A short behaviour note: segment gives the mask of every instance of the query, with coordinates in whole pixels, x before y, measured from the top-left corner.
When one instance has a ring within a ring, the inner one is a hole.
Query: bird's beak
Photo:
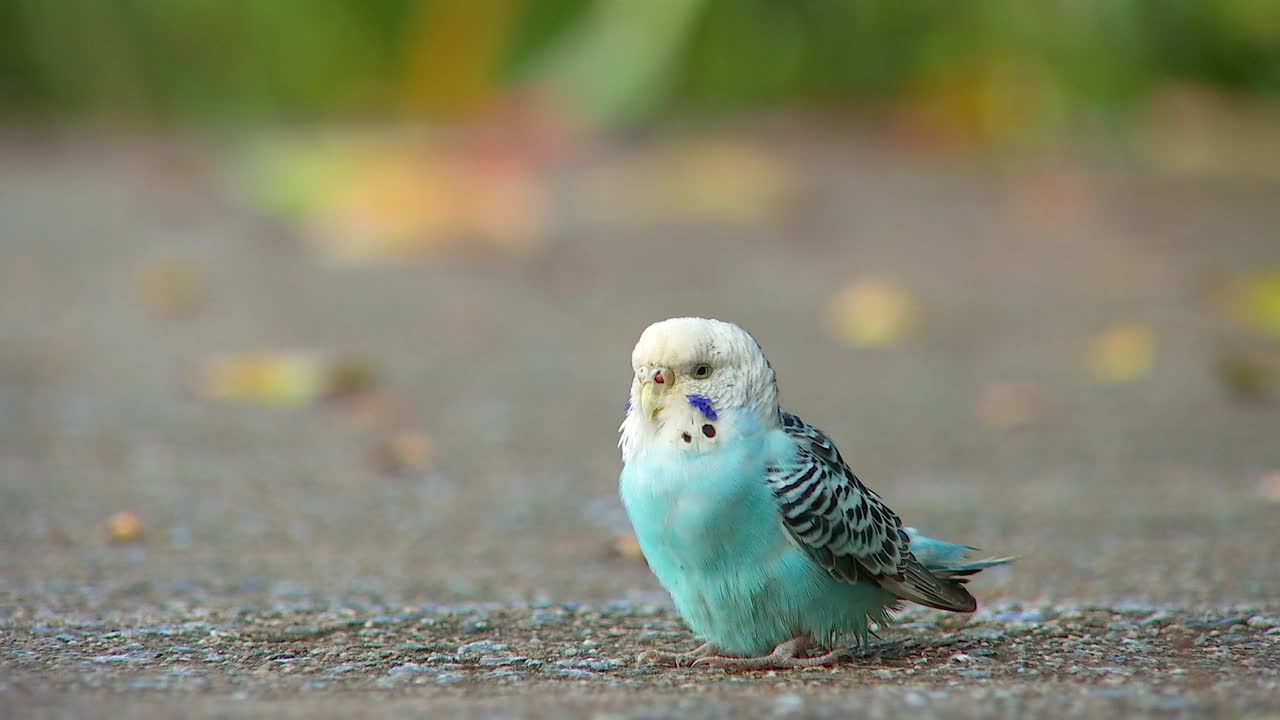
[[[670,370],[665,368],[648,368],[642,369],[640,378],[641,382],[639,397],[640,408],[646,417],[655,418],[657,413],[661,410],[664,396],[671,384],[674,376]]]

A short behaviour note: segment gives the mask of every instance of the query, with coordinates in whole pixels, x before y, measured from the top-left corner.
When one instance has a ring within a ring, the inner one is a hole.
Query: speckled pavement
[[[224,149],[211,144],[34,140],[10,134],[0,145],[0,531],[0,712],[4,717],[904,717],[1269,717],[1280,713],[1280,444],[1280,405],[1233,399],[1214,370],[1235,337],[1208,297],[1221,278],[1280,264],[1278,184],[1262,177],[1156,177],[1108,158],[1001,168],[927,159],[857,138],[764,139],[796,169],[798,193],[777,215],[733,225],[657,217],[603,226],[573,205],[575,178],[562,179],[566,218],[547,249],[530,255],[437,257],[383,268],[335,268],[316,259],[281,227],[248,211],[220,177]],[[611,550],[626,525],[616,498],[616,436],[633,340],[648,322],[681,313],[720,316],[750,328],[778,370],[783,404],[829,432],[858,472],[913,526],[1020,560],[974,579],[980,610],[968,620],[913,608],[870,649],[831,669],[735,674],[637,665],[640,650],[694,645],[644,564]],[[368,465],[376,433],[354,427],[331,408],[276,408],[207,401],[190,392],[191,370],[216,352],[298,346],[366,358],[434,444],[428,469],[389,475]],[[831,297],[851,281],[887,277],[916,299],[920,327],[900,347],[856,350],[832,338],[824,319]],[[181,321],[154,318],[138,306],[137,265],[160,255],[199,267],[208,303]],[[1088,339],[1119,323],[1147,327],[1156,341],[1153,367],[1133,383],[1098,384],[1087,370]],[[1016,427],[995,427],[975,410],[985,389],[1006,382],[1038,387],[1036,413]],[[107,543],[102,523],[118,510],[135,511],[146,526],[140,543]]]

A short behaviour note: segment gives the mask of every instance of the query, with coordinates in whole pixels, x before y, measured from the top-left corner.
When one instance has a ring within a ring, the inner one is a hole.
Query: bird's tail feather
[[[967,578],[985,569],[1011,563],[1017,557],[1011,557],[993,558],[945,566],[925,566],[936,576],[955,580],[959,582],[967,582]]]
[[[914,528],[904,528],[910,539],[910,547],[913,554],[922,565],[931,572],[941,577],[969,576],[988,568],[1011,563],[1016,557],[991,558],[979,560],[970,560],[968,556],[979,548],[938,540],[922,535]]]
[[[909,565],[903,581],[881,581],[884,587],[899,596],[927,606],[950,611],[971,612],[976,608],[976,600],[962,587],[968,577],[986,568],[1008,563],[1015,559],[1010,557],[979,560],[968,560],[968,554],[977,548],[941,541],[921,535],[913,528],[904,528],[910,538],[911,550],[918,564]]]

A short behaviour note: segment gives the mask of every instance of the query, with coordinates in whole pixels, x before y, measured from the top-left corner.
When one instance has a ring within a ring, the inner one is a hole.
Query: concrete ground
[[[1210,302],[1221,279],[1280,263],[1280,184],[1256,177],[1147,175],[1107,158],[995,168],[886,150],[868,138],[769,139],[795,186],[776,211],[737,224],[652,214],[608,223],[573,205],[584,192],[577,167],[556,182],[561,211],[547,247],[528,254],[453,254],[381,267],[335,267],[318,260],[283,227],[248,210],[219,179],[223,150],[211,142],[39,141],[10,136],[0,144],[0,685],[4,717],[740,717],[1263,716],[1280,712],[1280,408],[1234,398],[1216,371],[1237,333]],[[1020,560],[974,579],[982,609],[968,620],[913,608],[872,649],[831,670],[742,673],[638,666],[638,651],[694,645],[643,562],[614,549],[627,524],[616,498],[616,428],[628,386],[630,346],[648,322],[686,313],[733,319],[756,334],[778,372],[784,405],[830,433],[860,474],[911,526]],[[218,352],[301,346],[365,359],[432,442],[427,467],[387,474],[368,463],[381,431],[360,428],[334,407],[279,408],[211,401],[191,391],[192,370]],[[893,348],[855,349],[833,337],[824,318],[832,296],[860,278],[887,278],[915,300],[916,330]],[[159,318],[138,297],[139,267],[160,256],[196,267],[202,300],[181,320]],[[1088,367],[1089,339],[1115,325],[1145,328],[1154,361],[1130,383],[1099,384]],[[137,542],[108,542],[102,524],[116,511],[136,512],[144,527]]]

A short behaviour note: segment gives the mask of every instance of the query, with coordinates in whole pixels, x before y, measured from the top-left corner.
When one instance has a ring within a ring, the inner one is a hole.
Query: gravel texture
[[[429,701],[468,708],[474,698],[488,698],[494,716],[555,715],[562,699],[584,707],[598,699],[597,717],[660,717],[689,707],[712,718],[741,710],[743,704],[778,715],[844,717],[850,702],[871,694],[870,715],[886,716],[905,707],[915,715],[1134,712],[1232,713],[1272,709],[1280,686],[1280,617],[1244,610],[1192,612],[1133,606],[1124,608],[994,605],[965,620],[912,610],[876,645],[835,668],[735,673],[712,669],[660,668],[635,660],[641,650],[689,645],[689,634],[668,608],[617,602],[597,607],[572,604],[438,606],[375,615],[370,609],[245,611],[237,613],[189,613],[164,622],[105,623],[61,621],[9,625],[3,635],[6,698],[32,704],[58,696],[106,696],[107,707],[183,695],[217,699],[250,715],[267,698],[295,697],[307,704],[318,696],[359,697],[370,708]]]

